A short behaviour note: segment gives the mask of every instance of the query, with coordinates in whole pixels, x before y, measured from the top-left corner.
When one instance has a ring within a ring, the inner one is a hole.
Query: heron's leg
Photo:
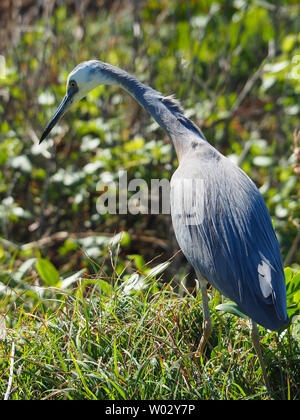
[[[271,390],[269,380],[266,371],[262,355],[260,344],[260,339],[257,324],[253,321],[252,322],[251,336],[252,340],[261,368],[265,384],[270,395],[271,395]]]
[[[204,351],[204,350],[208,340],[211,334],[212,328],[212,323],[209,308],[209,301],[207,291],[207,282],[203,277],[199,277],[199,281],[201,289],[202,298],[203,310],[203,332],[199,345],[195,354],[197,358],[198,357],[205,352]]]

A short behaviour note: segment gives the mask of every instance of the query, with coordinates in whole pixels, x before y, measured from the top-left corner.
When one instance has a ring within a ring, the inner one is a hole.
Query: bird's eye
[[[73,87],[72,88],[76,87],[76,82],[73,80],[72,79],[69,83],[69,87]]]

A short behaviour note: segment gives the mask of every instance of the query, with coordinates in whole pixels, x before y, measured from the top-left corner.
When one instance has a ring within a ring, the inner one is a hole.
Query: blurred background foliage
[[[288,272],[289,280],[299,269],[300,255],[299,150],[293,135],[299,127],[300,103],[300,6],[297,0],[268,1],[220,0],[182,1],[162,0],[75,0],[19,1],[3,0],[0,5],[1,26],[0,49],[0,246],[1,284],[11,285],[13,274],[17,272],[16,281],[26,274],[29,278],[54,284],[82,269],[93,275],[101,268],[109,279],[112,273],[147,271],[145,263],[154,260],[158,263],[174,257],[165,272],[166,282],[174,277],[181,281],[191,270],[178,250],[169,215],[98,215],[96,208],[98,182],[118,181],[119,170],[128,170],[128,180],[141,177],[150,185],[152,179],[170,178],[177,165],[175,154],[166,135],[133,99],[116,87],[100,86],[66,115],[49,140],[39,146],[38,137],[64,95],[67,75],[79,61],[98,58],[132,72],[137,78],[167,95],[174,94],[182,103],[188,116],[200,126],[211,144],[239,164],[260,188],[271,214],[286,266],[291,266]],[[118,259],[113,263],[108,248],[118,247]],[[117,235],[122,231],[126,232],[121,238]]]

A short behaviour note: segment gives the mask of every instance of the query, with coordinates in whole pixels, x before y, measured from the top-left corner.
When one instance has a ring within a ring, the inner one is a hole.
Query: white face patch
[[[265,261],[263,260],[262,259],[261,264],[259,264],[257,268],[259,280],[260,288],[264,298],[268,298],[272,293],[273,289],[272,290],[271,279],[271,268],[269,264]]]
[[[74,103],[77,102],[85,96],[98,85],[104,83],[107,79],[103,73],[95,60],[91,60],[79,64],[68,76],[67,84],[67,88],[70,80],[74,80],[77,84],[78,90],[74,96]]]

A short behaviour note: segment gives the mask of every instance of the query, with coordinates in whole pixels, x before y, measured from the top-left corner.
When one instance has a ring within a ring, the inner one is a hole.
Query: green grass
[[[123,283],[119,278],[112,287],[108,282],[96,277],[88,279],[80,279],[74,289],[64,291],[58,288],[45,288],[42,298],[17,290],[1,299],[2,324],[0,346],[0,392],[3,396],[7,391],[10,377],[13,372],[9,399],[16,399],[270,399],[263,381],[261,369],[252,346],[247,320],[213,310],[220,297],[215,291],[211,290],[211,307],[214,329],[204,358],[196,359],[194,355],[201,332],[202,320],[201,297],[188,295],[180,297],[170,285],[164,285],[150,276],[141,287],[130,287],[132,278]],[[260,328],[263,353],[272,388],[272,399],[300,399],[300,382],[299,363],[300,357],[299,340],[292,336],[296,329],[296,325],[280,335]],[[13,363],[10,357],[13,343],[15,347]],[[5,314],[6,329],[2,328]]]

